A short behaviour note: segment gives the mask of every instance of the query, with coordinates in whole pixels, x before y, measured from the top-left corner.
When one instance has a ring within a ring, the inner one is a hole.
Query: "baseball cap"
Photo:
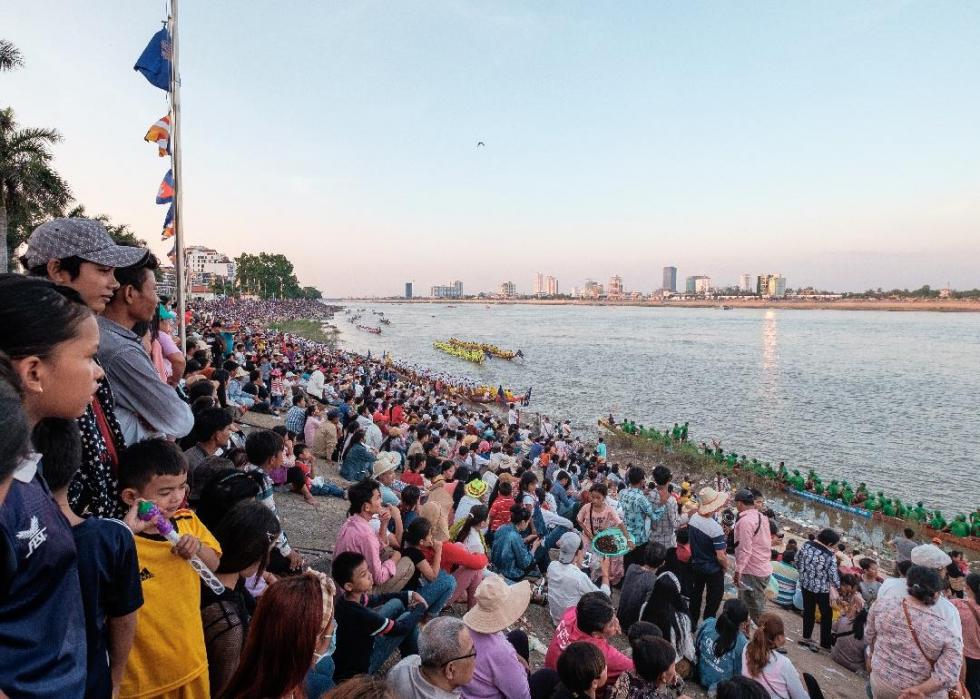
[[[751,490],[747,488],[740,488],[736,493],[734,497],[734,502],[740,502],[750,504],[754,504],[755,498]]]
[[[40,225],[33,231],[29,239],[25,258],[28,268],[44,265],[50,260],[76,256],[84,260],[109,267],[125,267],[136,264],[145,257],[148,251],[142,248],[118,245],[114,242],[101,222],[84,218],[57,218]]]
[[[568,564],[573,561],[582,544],[582,540],[580,535],[574,532],[567,532],[560,537],[558,542],[559,550],[559,554],[558,561],[564,564]]]

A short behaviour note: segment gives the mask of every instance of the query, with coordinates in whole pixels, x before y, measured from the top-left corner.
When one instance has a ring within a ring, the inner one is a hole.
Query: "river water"
[[[966,512],[980,505],[980,314],[965,313],[661,308],[519,305],[352,304],[366,310],[362,324],[378,325],[370,310],[382,310],[391,321],[378,336],[359,331],[338,315],[342,346],[360,352],[389,352],[396,359],[522,392],[533,385],[530,410],[569,420],[578,428],[593,428],[598,417],[608,414],[662,427],[687,420],[692,441],[720,440],[724,448],[774,463],[784,460],[789,468],[815,468],[828,483],[832,478],[861,482],[907,501],[921,499],[947,513]],[[490,360],[479,366],[434,350],[432,341],[453,336],[525,351],[524,363]]]

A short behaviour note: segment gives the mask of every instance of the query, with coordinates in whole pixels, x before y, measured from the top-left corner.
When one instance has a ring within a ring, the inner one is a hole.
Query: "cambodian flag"
[[[175,235],[173,220],[174,218],[174,211],[173,204],[171,203],[164,221],[161,240],[167,240]]]
[[[174,183],[172,170],[168,170],[159,187],[156,199],[156,203],[159,204],[171,203],[173,201],[174,191]]]

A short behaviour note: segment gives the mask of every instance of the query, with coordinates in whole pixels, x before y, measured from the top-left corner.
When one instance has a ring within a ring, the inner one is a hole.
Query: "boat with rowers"
[[[514,351],[501,349],[494,344],[465,341],[454,337],[449,339],[448,344],[464,349],[475,351],[481,351],[490,356],[507,360],[512,360],[516,358],[524,358],[524,353],[520,350]]]
[[[381,334],[381,327],[372,327],[358,324],[356,325],[357,329],[370,333],[375,334]]]
[[[435,341],[432,346],[438,350],[450,355],[479,364],[483,363],[485,355],[482,349],[476,350],[458,346],[447,342]]]

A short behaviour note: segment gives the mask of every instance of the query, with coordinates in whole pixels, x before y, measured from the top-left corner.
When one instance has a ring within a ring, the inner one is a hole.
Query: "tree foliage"
[[[74,207],[64,215],[69,218],[77,217],[84,218],[92,218],[102,223],[106,228],[110,236],[117,244],[145,248],[149,246],[146,241],[138,237],[136,233],[131,229],[129,225],[124,223],[120,224],[114,223],[107,214],[101,213],[93,217],[87,216],[84,205],[80,204]]]
[[[245,295],[254,295],[264,299],[320,298],[320,292],[312,287],[300,287],[293,265],[283,254],[271,254],[262,252],[257,255],[245,253],[236,258],[236,285],[239,293]]]

